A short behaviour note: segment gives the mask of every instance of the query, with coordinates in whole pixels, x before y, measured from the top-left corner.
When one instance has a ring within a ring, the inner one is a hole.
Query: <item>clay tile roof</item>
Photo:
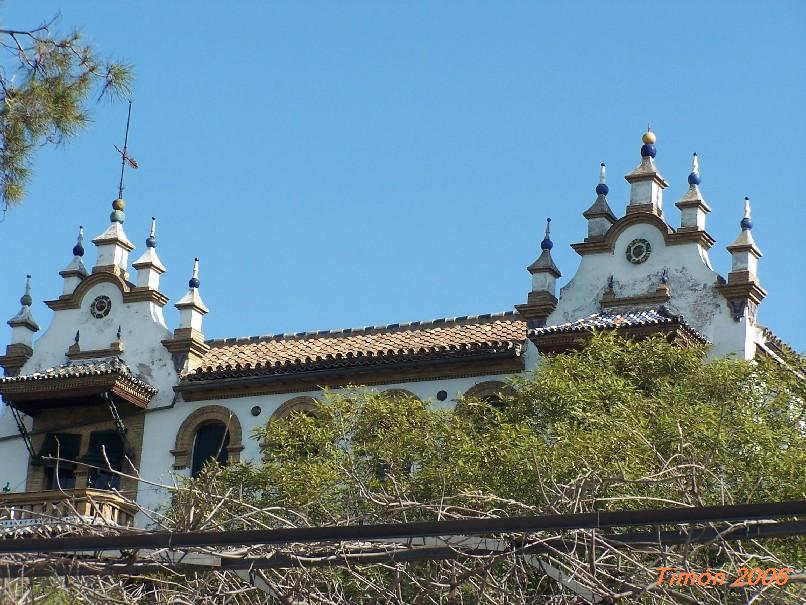
[[[708,342],[706,338],[690,326],[682,316],[674,315],[665,307],[660,308],[617,312],[603,312],[570,322],[530,330],[530,336],[578,332],[588,332],[594,330],[604,330],[653,325],[679,325],[683,327],[697,339],[704,343]]]
[[[794,348],[772,332],[767,326],[758,326],[761,328],[763,343],[766,347],[770,349],[778,355],[795,354]]]
[[[0,378],[0,385],[27,382],[43,381],[105,375],[117,375],[123,377],[136,386],[152,394],[157,392],[156,388],[136,377],[125,363],[116,357],[79,360],[72,360],[60,365],[23,375]]]
[[[198,368],[186,378],[190,381],[316,370],[328,368],[375,365],[457,358],[494,354],[517,356],[521,354],[526,338],[526,322],[513,311],[501,314],[441,319],[424,322],[417,322],[331,331],[323,331],[206,341],[210,347]]]

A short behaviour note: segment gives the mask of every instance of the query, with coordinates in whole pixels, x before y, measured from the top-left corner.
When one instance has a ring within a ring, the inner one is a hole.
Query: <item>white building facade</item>
[[[6,484],[1,499],[16,512],[0,522],[12,526],[63,513],[60,502],[69,495],[80,513],[123,524],[134,523],[134,510],[120,494],[151,510],[164,506],[175,474],[195,473],[211,456],[225,462],[258,457],[258,442],[249,438],[255,428],[297,410],[311,410],[323,387],[338,389],[353,384],[398,391],[438,406],[452,406],[463,396],[491,397],[507,388],[507,378],[534,369],[541,353],[568,351],[582,346],[593,330],[613,330],[637,338],[659,333],[683,345],[709,343],[713,354],[750,359],[759,354],[778,355],[787,346],[756,322],[757,310],[766,294],[758,279],[759,248],[753,240],[750,202],[746,200],[738,238],[727,247],[733,266],[726,278],[715,273],[708,256],[714,241],[705,228],[709,207],[701,193],[698,157],[694,156],[687,189],[675,204],[680,214],[677,226],[670,225],[663,197],[668,184],[655,165],[655,134],[649,131],[643,135],[640,164],[625,177],[632,187],[624,215],[619,218],[608,203],[605,165],[601,166],[595,201],[582,215],[587,221],[587,237],[572,246],[582,257],[577,273],[558,291],[561,273],[551,257],[552,243],[548,223],[539,258],[528,267],[533,282],[525,302],[504,313],[337,331],[213,340],[203,338],[203,317],[209,312],[201,297],[198,258],[194,263],[187,293],[174,305],[180,310],[179,324],[171,330],[162,315],[169,298],[160,289],[160,275],[166,271],[158,256],[154,221],[143,253],[129,266],[129,255],[135,248],[123,230],[125,201],[115,200],[109,228],[95,239],[96,261],[87,268],[82,229],[71,260],[62,271],[64,291],[46,303],[55,313],[43,333],[31,314],[32,295],[29,277],[18,314],[9,321],[12,339],[0,361],[6,373],[0,384],[4,407],[0,422],[0,485]],[[135,523],[148,524],[142,514]]]

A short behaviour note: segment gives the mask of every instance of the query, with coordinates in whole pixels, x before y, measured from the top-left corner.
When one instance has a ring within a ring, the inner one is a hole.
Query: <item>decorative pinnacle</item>
[[[72,248],[73,255],[79,257],[83,257],[85,251],[83,246],[84,234],[83,226],[80,226],[76,245]]]
[[[744,210],[744,216],[740,222],[741,230],[751,230],[753,226],[751,215],[751,210],[750,201],[749,197],[745,197]]]
[[[601,163],[600,167],[599,182],[595,190],[598,195],[606,196],[609,192],[609,188],[606,184],[606,167],[605,163]]]
[[[152,216],[152,220],[151,224],[149,237],[147,238],[145,243],[148,248],[156,248],[155,228],[156,224],[156,218]]]
[[[194,260],[194,264],[192,276],[188,283],[189,287],[192,289],[198,289],[200,285],[200,281],[198,278],[198,272],[199,260],[197,256]]]
[[[664,268],[660,280],[661,284],[665,284],[664,285],[668,284],[669,278],[668,273],[668,269]]]
[[[692,159],[692,167],[691,172],[688,177],[688,183],[693,186],[700,184],[701,180],[699,170],[699,162],[697,153],[695,152]]]
[[[116,198],[112,203],[113,212],[110,215],[110,222],[114,223],[116,222],[121,224],[125,222],[125,200],[122,198]]]
[[[25,307],[31,307],[33,300],[31,294],[31,275],[27,275],[26,280],[26,284],[25,291],[24,295],[20,299],[20,303]]]
[[[116,338],[119,342],[121,340],[121,336],[122,330],[120,324],[117,330],[116,337]]]
[[[647,126],[647,130],[642,137],[642,141],[644,144],[641,148],[641,156],[653,158],[656,156],[656,147],[655,149],[656,135],[651,130],[649,123]]]
[[[550,251],[553,247],[553,243],[550,238],[550,226],[551,218],[546,218],[547,222],[546,226],[545,237],[541,244],[541,249],[546,251]]]
[[[77,330],[74,339],[75,344],[79,344],[80,340],[80,330]]]

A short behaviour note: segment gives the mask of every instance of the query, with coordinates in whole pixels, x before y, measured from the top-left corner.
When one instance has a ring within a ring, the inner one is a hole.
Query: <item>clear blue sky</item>
[[[66,2],[9,0],[0,9],[3,26],[32,27],[61,10],[61,28],[79,27],[102,51],[136,65],[137,79],[130,149],[142,168],[128,177],[126,232],[141,254],[150,216],[158,216],[159,253],[167,268],[162,290],[175,301],[185,292],[194,255],[201,258],[201,293],[211,311],[204,321],[207,338],[360,326],[508,310],[525,299],[530,283],[525,267],[537,256],[546,216],[553,217],[554,259],[568,281],[580,259],[568,245],[585,237],[584,211],[593,200],[599,162],[608,162],[611,207],[623,214],[629,188],[621,177],[638,163],[641,134],[649,119],[658,135],[658,165],[668,180],[667,219],[675,226],[680,218],[672,203],[685,191],[691,151],[701,156],[704,195],[712,207],[708,228],[717,241],[710,259],[723,276],[730,268],[725,246],[737,236],[743,196],[752,197],[756,240],[763,251],[759,275],[768,293],[759,320],[802,351],[806,348],[804,324],[806,193],[806,2],[432,2]],[[112,144],[121,142],[126,107],[104,103],[94,107],[94,122],[82,137],[63,148],[41,152],[26,203],[0,223],[0,319],[16,313],[26,272],[34,275],[35,318],[45,326],[51,313],[41,302],[62,292],[58,271],[69,262],[77,225],[84,224],[91,239],[105,228],[116,191],[118,160]],[[171,305],[166,316],[172,328],[178,315]]]

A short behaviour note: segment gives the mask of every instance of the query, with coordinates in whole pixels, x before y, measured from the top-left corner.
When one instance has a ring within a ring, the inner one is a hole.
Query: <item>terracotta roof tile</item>
[[[325,368],[364,365],[384,365],[397,362],[466,357],[485,354],[510,352],[514,356],[521,354],[526,337],[526,323],[515,312],[434,320],[429,322],[417,322],[332,331],[309,332],[207,341],[210,348],[200,365],[187,379],[192,381],[221,377],[243,376],[283,372],[295,372]]]
[[[80,360],[72,360],[60,365],[23,375],[0,378],[0,388],[5,384],[75,378],[87,376],[108,375],[114,374],[124,377],[135,385],[152,394],[156,393],[157,389],[137,377],[123,361],[116,357]]]
[[[588,332],[592,330],[602,330],[654,325],[679,324],[683,326],[697,338],[704,343],[708,342],[704,336],[689,326],[682,316],[675,315],[663,306],[657,309],[627,311],[621,312],[603,312],[570,322],[530,330],[530,335],[538,336],[548,334],[579,332]]]

